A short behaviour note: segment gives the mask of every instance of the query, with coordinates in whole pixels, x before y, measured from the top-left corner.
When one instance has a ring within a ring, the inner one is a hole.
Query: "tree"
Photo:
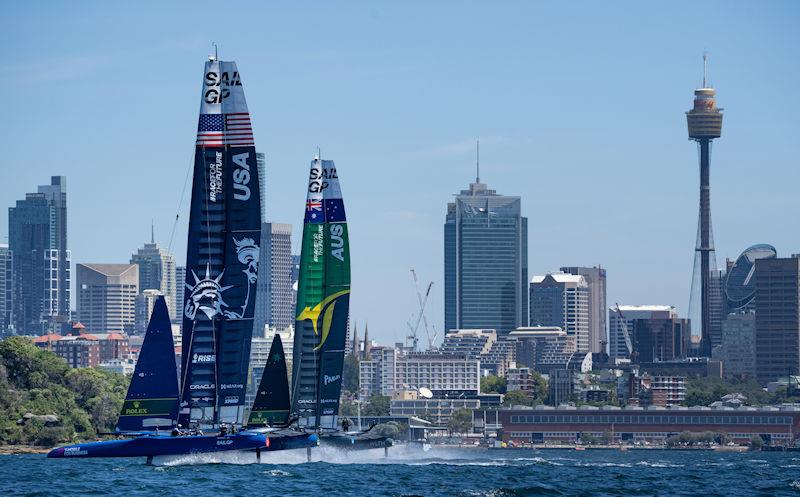
[[[480,389],[482,393],[496,393],[505,394],[507,390],[507,379],[493,375],[489,375],[482,378],[480,385]]]
[[[359,388],[359,358],[354,354],[350,354],[345,357],[343,371],[343,389],[352,392],[358,392]]]
[[[388,416],[390,412],[390,398],[387,396],[382,396],[374,394],[370,396],[370,397],[366,406],[362,410],[362,415],[367,416]]]
[[[503,405],[506,406],[521,405],[526,406],[530,406],[534,405],[533,399],[521,391],[515,390],[507,393],[504,398]]]
[[[447,426],[452,435],[452,433],[469,433],[472,429],[472,411],[468,409],[463,408],[455,411]]]
[[[755,434],[751,439],[750,444],[749,446],[751,450],[760,450],[764,444],[763,440],[760,435]]]
[[[544,377],[539,373],[535,371],[530,372],[534,384],[533,395],[533,399],[535,399],[536,403],[545,403],[547,399],[548,395],[548,384]]]

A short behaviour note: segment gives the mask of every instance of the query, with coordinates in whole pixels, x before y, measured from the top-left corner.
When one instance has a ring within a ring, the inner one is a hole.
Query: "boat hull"
[[[319,437],[315,434],[295,432],[296,433],[288,433],[268,434],[266,447],[260,449],[263,451],[268,451],[289,450],[293,449],[315,447],[319,445]]]
[[[145,457],[179,455],[220,452],[224,451],[261,449],[272,450],[280,450],[267,448],[267,438],[264,434],[250,433],[239,433],[225,436],[180,436],[176,437],[161,435],[147,435],[130,439],[103,441],[72,445],[53,449],[48,453],[47,458],[81,458],[104,457]],[[270,445],[276,445],[273,441]]]
[[[386,437],[368,437],[355,435],[341,434],[334,434],[320,437],[320,445],[327,446],[348,450],[366,450],[378,448],[387,448],[394,445],[393,439]]]

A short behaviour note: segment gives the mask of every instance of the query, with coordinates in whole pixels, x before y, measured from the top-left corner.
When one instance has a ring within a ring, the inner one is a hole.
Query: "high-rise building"
[[[499,195],[477,179],[457,195],[454,202],[448,203],[444,232],[445,329],[495,329],[501,335],[527,323],[527,219],[521,215],[521,197]]]
[[[13,292],[12,289],[12,269],[13,259],[12,254],[7,244],[0,244],[0,336],[9,333],[12,323]]]
[[[178,326],[182,326],[182,321],[184,310],[184,296],[186,289],[186,266],[176,266],[175,271],[176,288],[175,309],[175,317],[173,320],[173,324],[177,324]]]
[[[497,339],[497,335],[495,330],[452,330],[445,335],[440,351],[443,353],[454,354],[465,354],[469,359],[480,358],[482,354],[487,354]]]
[[[632,335],[632,341],[634,353],[638,362],[642,363],[665,362],[679,360],[688,357],[691,339],[691,333],[688,320],[679,318],[675,316],[659,318],[649,317],[649,318],[633,320]]]
[[[291,274],[292,296],[292,303],[291,307],[293,311],[296,307],[299,274],[300,260],[300,255],[293,254],[291,257]]]
[[[161,291],[154,289],[145,289],[135,298],[135,334],[142,334],[146,333],[147,329],[157,298],[162,295]]]
[[[130,259],[130,263],[138,265],[140,291],[149,290],[158,290],[165,297],[171,320],[175,320],[183,314],[177,311],[176,298],[178,285],[176,283],[176,265],[174,255],[154,241],[154,232],[151,231],[151,243],[145,243]]]
[[[756,374],[756,319],[754,311],[745,311],[729,314],[722,323],[722,343],[720,357],[723,363],[723,374],[727,377],[746,377],[753,378]]]
[[[13,296],[12,301],[13,326],[17,334],[42,334],[46,331],[54,331],[69,320],[70,310],[70,252],[67,248],[67,213],[66,178],[62,176],[52,176],[50,185],[40,185],[36,193],[27,193],[24,200],[18,200],[15,207],[9,207],[9,248],[13,254],[12,277]]]
[[[690,299],[690,317],[695,323],[693,333],[701,338],[701,354],[710,358],[712,347],[711,334],[712,330],[713,286],[712,278],[716,272],[716,263],[711,222],[710,201],[710,152],[712,140],[721,137],[722,111],[716,107],[714,88],[710,87],[707,82],[707,59],[704,54],[704,68],[703,87],[695,90],[693,109],[686,113],[689,139],[697,142],[700,160],[700,189],[698,233],[695,251],[695,261]],[[693,316],[699,299],[700,320]]]
[[[635,320],[660,319],[666,319],[677,318],[677,312],[674,306],[664,305],[620,305],[618,309],[616,305],[608,309],[609,321],[609,354],[612,359],[630,358],[627,342],[633,347]],[[627,332],[628,339],[624,338]]]
[[[800,374],[800,257],[796,256],[789,258],[758,259],[755,263],[756,313],[756,372],[758,381],[764,384],[782,377]]]
[[[292,228],[290,224],[272,223],[262,223],[259,262],[259,276],[257,282],[257,302],[254,318],[254,334],[262,334],[265,326],[283,330],[294,324],[294,308],[292,304],[291,232]]]
[[[258,172],[261,213],[261,219],[267,219],[266,214],[266,157],[264,153],[256,152],[256,159]]]
[[[136,298],[139,293],[139,272],[137,264],[77,264],[76,269],[77,287],[77,311],[79,320],[84,324],[89,333],[125,332],[130,334],[134,331],[135,321],[135,306]]]
[[[396,364],[400,356],[398,350],[392,347],[378,346],[372,349],[371,359],[359,361],[359,379],[360,399],[368,400],[372,395],[391,396],[397,388],[403,389],[402,385],[398,386],[396,383]]]
[[[586,280],[589,290],[589,351],[593,353],[606,352],[607,337],[606,312],[607,307],[606,286],[606,269],[599,267],[585,267],[571,266],[569,267],[561,267],[560,270],[565,273],[583,276]]]
[[[584,276],[562,273],[533,276],[530,285],[530,326],[551,326],[560,327],[570,336],[575,337],[577,352],[590,352],[589,331],[589,286]]]

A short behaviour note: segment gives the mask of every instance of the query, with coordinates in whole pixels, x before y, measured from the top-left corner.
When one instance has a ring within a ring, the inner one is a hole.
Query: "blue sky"
[[[1,166],[0,198],[4,209],[56,173],[68,176],[70,245],[74,262],[124,262],[149,237],[150,221],[155,219],[157,240],[167,245],[193,148],[203,63],[215,40],[222,59],[238,61],[253,119],[257,148],[268,155],[267,218],[294,224],[296,235],[302,220],[308,164],[318,145],[324,157],[336,160],[347,205],[353,256],[352,318],[381,341],[401,340],[417,303],[409,268],[435,283],[428,314],[440,331],[443,325],[442,230],[447,200],[474,179],[474,140],[481,138],[481,179],[503,194],[520,195],[529,224],[529,274],[540,274],[563,265],[602,265],[608,269],[609,302],[674,304],[686,314],[697,222],[698,171],[696,146],[687,140],[684,112],[691,107],[692,91],[701,81],[703,50],[710,52],[710,80],[725,111],[723,137],[715,143],[712,159],[712,215],[719,264],[753,243],[772,243],[782,255],[800,251],[798,133],[800,73],[800,3],[777,2],[579,2],[571,4],[523,2],[398,2],[394,4],[321,2],[248,3],[190,2],[17,2],[5,6],[0,22],[5,98],[0,126]],[[172,251],[183,261],[188,202],[184,202]],[[7,234],[7,215],[0,216],[0,233]]]

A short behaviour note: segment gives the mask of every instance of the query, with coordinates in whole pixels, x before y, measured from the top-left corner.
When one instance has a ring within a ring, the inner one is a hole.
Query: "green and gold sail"
[[[300,425],[318,427],[335,427],[338,412],[349,310],[350,284],[350,259],[348,233],[344,206],[336,168],[333,161],[316,159],[311,162],[309,177],[298,283],[292,379],[292,413],[300,418]]]

